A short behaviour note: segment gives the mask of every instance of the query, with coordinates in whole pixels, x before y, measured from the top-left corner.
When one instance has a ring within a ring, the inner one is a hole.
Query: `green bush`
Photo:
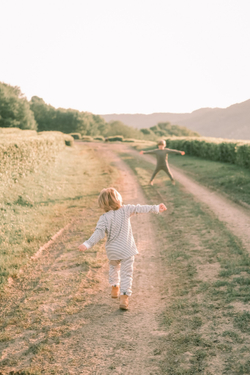
[[[81,139],[81,134],[79,133],[70,133],[69,135],[73,137],[75,139]]]
[[[124,139],[123,136],[119,135],[115,135],[117,136],[111,136],[106,138],[105,141],[106,142],[111,142],[118,141],[123,142]]]
[[[106,139],[102,136],[97,136],[92,139],[96,140],[103,141]]]
[[[236,145],[236,164],[250,168],[250,143],[238,143],[240,144]]]
[[[231,140],[221,139],[217,138],[201,137],[197,138],[193,137],[171,137],[166,139],[166,147],[174,149],[183,150],[188,155],[195,156],[210,160],[217,161],[226,162],[243,166],[250,167],[250,142],[245,141]]]

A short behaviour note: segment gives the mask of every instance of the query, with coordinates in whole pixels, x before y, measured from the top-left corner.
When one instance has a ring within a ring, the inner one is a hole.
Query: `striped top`
[[[111,210],[103,214],[100,218],[93,234],[84,244],[88,248],[94,246],[99,241],[104,238],[105,234],[107,234],[106,251],[109,260],[116,260],[125,259],[137,254],[138,252],[133,235],[130,221],[130,217],[135,214],[143,214],[151,212],[154,213],[159,213],[159,205],[137,205],[123,205],[119,210]]]

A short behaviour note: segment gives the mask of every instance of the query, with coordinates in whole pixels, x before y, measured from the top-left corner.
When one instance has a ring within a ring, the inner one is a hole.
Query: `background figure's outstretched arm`
[[[177,150],[173,149],[170,149],[166,148],[165,150],[166,150],[168,154],[172,154],[171,153],[184,155],[185,153],[186,152]]]
[[[154,152],[158,150],[154,150],[144,151],[143,150],[139,152],[141,153],[139,154],[154,154],[156,153]]]

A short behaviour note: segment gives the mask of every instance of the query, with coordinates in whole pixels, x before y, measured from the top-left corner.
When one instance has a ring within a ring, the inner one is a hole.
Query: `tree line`
[[[72,109],[57,108],[45,103],[45,101],[37,96],[33,96],[29,102],[21,91],[19,87],[13,86],[0,82],[0,127],[17,127],[21,129],[31,129],[39,131],[60,131],[64,133],[80,133],[81,135],[94,136],[101,135],[105,137],[119,135],[121,135],[126,138],[147,139],[155,140],[161,137],[174,135],[177,136],[197,136],[198,134],[184,127],[180,127],[169,123],[161,123],[148,129],[143,129],[139,130],[126,125],[119,121],[112,121],[108,123],[100,116],[87,112],[80,111]]]

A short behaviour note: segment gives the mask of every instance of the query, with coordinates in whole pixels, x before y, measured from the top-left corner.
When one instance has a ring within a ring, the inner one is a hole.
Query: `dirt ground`
[[[107,266],[102,275],[101,290],[94,296],[91,304],[85,310],[83,314],[85,324],[81,333],[84,337],[81,347],[90,365],[82,368],[83,374],[161,374],[158,365],[160,357],[158,350],[159,346],[158,337],[167,333],[159,331],[158,324],[158,318],[162,312],[166,296],[162,284],[164,273],[161,264],[161,258],[158,250],[156,237],[151,221],[150,215],[141,215],[132,218],[133,232],[140,254],[136,257],[133,284],[133,294],[130,300],[130,311],[119,311],[119,301],[110,298],[110,289],[107,279],[108,271]],[[145,199],[139,186],[130,170],[122,160],[109,149],[100,144],[98,148],[98,152],[105,152],[105,156],[110,158],[121,173],[121,177],[119,189],[125,203],[138,204],[146,204]]]
[[[160,246],[152,215],[140,215],[132,219],[133,231],[140,255],[136,256],[133,286],[133,294],[130,300],[130,310],[121,312],[118,300],[110,298],[110,287],[108,283],[108,263],[98,269],[87,274],[87,281],[81,283],[74,295],[76,304],[72,306],[72,315],[65,317],[65,332],[60,323],[60,334],[66,333],[63,340],[51,342],[51,352],[41,346],[45,337],[42,333],[38,338],[31,330],[20,329],[12,343],[5,346],[1,343],[1,374],[16,373],[31,366],[31,361],[35,354],[36,359],[28,373],[61,374],[89,374],[93,375],[116,374],[161,375],[160,362],[166,354],[161,349],[161,338],[168,333],[161,329],[159,324],[161,315],[168,302],[168,295],[166,291],[167,280],[171,273],[162,266]],[[29,305],[30,319],[37,317],[47,323],[48,330],[54,327],[54,334],[57,338],[57,313],[64,307],[77,271],[85,272],[82,266],[70,268],[69,264],[73,261],[74,253],[64,253],[64,247],[77,247],[77,243],[73,240],[75,233],[73,228],[63,235],[63,241],[55,241],[49,254],[41,255],[41,259],[35,264],[33,280],[25,280],[30,289],[17,291],[16,302]],[[173,168],[176,179],[188,190],[215,212],[221,220],[225,221],[231,230],[243,240],[246,247],[250,245],[250,218],[245,210],[198,185]],[[100,143],[94,145],[100,155],[110,159],[111,163],[119,169],[120,177],[116,185],[123,197],[125,204],[147,204],[138,182],[130,169],[117,155],[117,151],[128,151],[127,146],[108,145]],[[30,341],[34,343],[34,351],[27,352],[27,345]],[[83,292],[87,295],[81,300]],[[167,220],[168,211],[164,214]],[[53,285],[52,289],[46,285]],[[138,153],[129,149],[129,152]],[[168,289],[169,296],[172,290]],[[39,346],[39,352],[35,349]]]

